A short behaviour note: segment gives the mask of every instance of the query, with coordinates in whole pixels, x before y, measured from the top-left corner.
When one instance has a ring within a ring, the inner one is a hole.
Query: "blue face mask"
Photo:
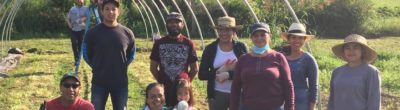
[[[255,54],[260,55],[264,53],[266,51],[270,49],[269,45],[267,43],[266,45],[260,48],[261,47],[253,46],[252,50]]]

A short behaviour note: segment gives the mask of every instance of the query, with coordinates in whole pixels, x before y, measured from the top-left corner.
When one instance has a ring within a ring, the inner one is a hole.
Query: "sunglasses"
[[[68,83],[64,83],[61,85],[65,88],[71,88],[71,86],[74,90],[75,89],[80,86],[78,83],[72,83],[74,84]]]

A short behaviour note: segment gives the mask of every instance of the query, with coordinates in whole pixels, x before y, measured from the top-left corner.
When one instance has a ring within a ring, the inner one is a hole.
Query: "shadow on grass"
[[[8,75],[4,73],[0,73],[0,78],[8,78],[9,76]]]
[[[89,77],[87,72],[86,71],[85,69],[84,71],[83,78],[82,82],[83,81],[85,89],[84,92],[83,97],[85,100],[89,100],[89,95],[91,88],[92,87],[88,84],[90,83],[88,77]]]
[[[17,74],[9,76],[9,77],[14,78],[26,77],[33,76],[40,76],[47,75],[51,75],[52,73],[39,72],[35,72],[33,73],[19,74]]]

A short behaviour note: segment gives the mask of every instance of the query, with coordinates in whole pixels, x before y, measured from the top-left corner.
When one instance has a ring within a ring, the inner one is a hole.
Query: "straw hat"
[[[367,45],[367,38],[366,40],[363,36],[356,34],[351,34],[344,39],[344,43],[340,44],[337,45],[332,48],[333,53],[338,57],[341,59],[346,61],[344,54],[344,45],[350,43],[357,43],[363,46],[362,55],[362,60],[368,63],[370,63],[374,61],[377,57],[377,53],[371,48]]]
[[[281,33],[281,37],[284,41],[288,41],[289,34],[290,35],[302,36],[306,37],[306,41],[307,41],[311,40],[314,36],[315,35],[310,35],[306,34],[306,28],[303,24],[299,23],[292,23],[287,32],[285,32]]]
[[[236,25],[236,23],[235,18],[228,16],[222,16],[224,17],[219,17],[217,23],[218,23],[217,26],[212,27],[218,29],[225,28],[231,28],[237,30],[241,29],[244,27],[241,25]]]

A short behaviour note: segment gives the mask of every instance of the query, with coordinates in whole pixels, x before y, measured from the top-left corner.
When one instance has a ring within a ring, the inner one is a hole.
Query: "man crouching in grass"
[[[68,74],[65,74],[61,79],[59,87],[60,87],[61,95],[61,96],[50,101],[46,103],[46,110],[94,110],[94,106],[88,101],[85,100],[80,97],[79,97],[81,84],[79,78],[76,76]]]

